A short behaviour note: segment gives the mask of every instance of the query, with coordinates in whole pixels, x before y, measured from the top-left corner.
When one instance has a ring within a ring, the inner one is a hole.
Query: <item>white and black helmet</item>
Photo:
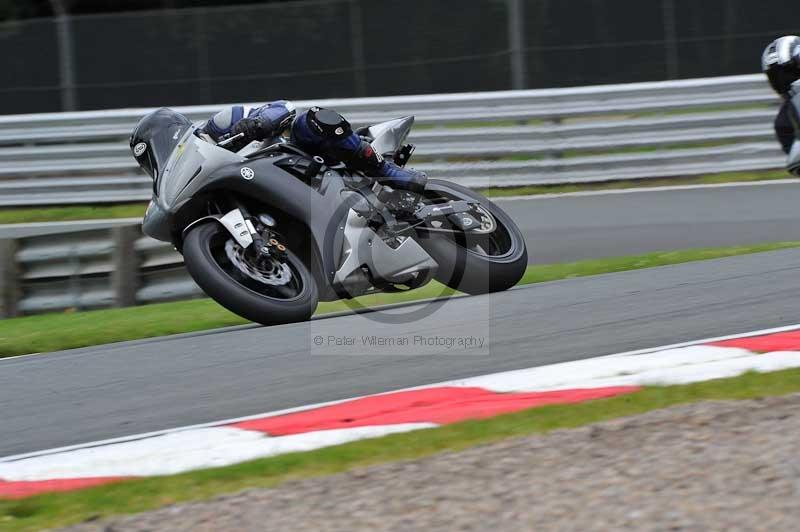
[[[792,83],[800,79],[800,36],[789,35],[778,38],[767,46],[762,55],[762,71],[766,74],[773,89],[778,93],[783,95],[787,94]]]

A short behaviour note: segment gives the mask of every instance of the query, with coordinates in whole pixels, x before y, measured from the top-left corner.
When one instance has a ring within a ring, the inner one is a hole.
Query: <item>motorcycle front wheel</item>
[[[429,204],[444,203],[454,200],[468,200],[481,202],[473,214],[482,226],[477,231],[463,232],[446,222],[437,226],[431,224],[418,230],[418,242],[436,261],[439,266],[435,276],[437,280],[450,287],[469,294],[481,294],[505,290],[515,285],[523,276],[527,267],[527,249],[522,233],[508,214],[481,194],[468,188],[448,181],[432,179],[428,183],[424,196],[424,202]]]
[[[249,320],[266,325],[307,321],[315,311],[318,301],[318,290],[313,277],[301,260],[288,249],[280,260],[273,257],[259,257],[241,247],[221,224],[211,221],[190,229],[184,240],[183,254],[186,267],[192,277],[204,292],[227,309]]]

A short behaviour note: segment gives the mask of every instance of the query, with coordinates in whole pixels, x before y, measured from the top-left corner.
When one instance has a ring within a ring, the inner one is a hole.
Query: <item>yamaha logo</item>
[[[133,151],[135,157],[139,157],[140,156],[145,152],[147,148],[147,144],[144,142],[140,142],[134,146]]]
[[[255,174],[253,170],[251,168],[247,167],[243,167],[240,171],[241,176],[246,180],[251,180],[254,178]]]

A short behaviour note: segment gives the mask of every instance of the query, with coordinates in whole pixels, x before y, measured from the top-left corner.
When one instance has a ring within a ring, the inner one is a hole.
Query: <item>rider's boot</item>
[[[372,177],[380,184],[384,186],[379,198],[393,211],[401,218],[409,217],[416,209],[421,195],[425,188],[427,177],[425,173],[411,169],[401,167],[390,161],[384,160],[375,172],[366,172],[368,177]]]
[[[403,190],[417,194],[421,194],[424,190],[427,182],[427,175],[423,172],[399,166],[393,162],[387,160],[383,160],[379,167],[365,173],[369,177],[373,177],[381,184],[387,185],[396,190]]]

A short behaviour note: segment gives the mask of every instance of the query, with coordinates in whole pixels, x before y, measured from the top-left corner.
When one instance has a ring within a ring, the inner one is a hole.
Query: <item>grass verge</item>
[[[539,185],[519,187],[482,189],[481,192],[490,197],[523,195],[554,194],[585,191],[595,191],[697,184],[711,184],[758,181],[789,178],[793,177],[782,170],[757,172],[733,172],[690,177],[678,177],[654,179],[624,180],[593,183],[584,183],[553,185]],[[0,208],[0,224],[43,222],[140,217],[144,214],[147,203],[129,203],[131,204],[109,205],[55,206],[36,208]]]
[[[0,501],[0,530],[25,531],[60,526],[116,514],[141,512],[177,502],[210,498],[215,495],[256,487],[269,487],[288,480],[331,474],[383,462],[414,459],[446,451],[454,451],[507,438],[579,426],[681,404],[706,400],[740,400],[800,392],[800,369],[764,374],[749,373],[738,377],[678,386],[650,387],[629,395],[579,404],[542,407],[483,420],[469,421],[446,426],[351,443],[304,453],[292,453],[221,468],[198,471],[172,476],[131,481],[69,493],[43,495],[18,501]]]
[[[247,323],[247,321],[231,313],[209,299],[203,299],[118,309],[55,313],[0,320],[0,357],[4,357],[74,348],[202,330]],[[634,256],[593,259],[570,263],[529,266],[520,284],[529,284],[599,274],[631,270],[790,248],[800,247],[800,242],[775,242],[755,245],[659,252]],[[424,287],[404,294],[380,294],[357,298],[356,304],[367,307],[451,295],[455,292],[434,282]],[[316,313],[321,314],[352,309],[354,302],[340,301],[320,304]]]
[[[148,204],[144,203],[132,203],[113,205],[81,205],[37,207],[17,207],[0,209],[0,224],[69,221],[79,220],[142,217]]]
[[[697,185],[703,185],[744,182],[753,182],[769,180],[793,178],[786,171],[782,170],[759,172],[736,172],[713,174],[689,177],[660,178],[631,180],[609,181],[605,182],[547,185],[537,185],[517,187],[491,188],[480,190],[487,197],[517,196],[549,194],[560,194],[573,192],[615,190],[636,188],[643,189],[666,186]]]

